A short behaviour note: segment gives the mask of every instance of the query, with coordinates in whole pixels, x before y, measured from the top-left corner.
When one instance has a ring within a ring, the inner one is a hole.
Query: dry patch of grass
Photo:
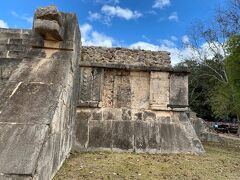
[[[206,154],[198,156],[192,155],[154,155],[146,154],[124,153],[97,152],[87,153],[80,153],[72,154],[54,178],[54,180],[59,180],[104,179],[178,179],[204,179],[202,180],[211,179],[240,179],[240,156],[239,149],[240,141],[232,141],[229,143],[224,145],[209,143],[204,145],[206,152]]]

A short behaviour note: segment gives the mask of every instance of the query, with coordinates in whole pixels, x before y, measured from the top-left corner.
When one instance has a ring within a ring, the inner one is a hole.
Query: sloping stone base
[[[100,150],[115,151],[119,152],[124,151],[142,153],[146,152],[151,153],[186,153],[199,154],[205,152],[202,145],[195,132],[185,112],[168,112],[150,111],[113,108],[94,109],[88,108],[79,110],[77,116],[75,130],[74,150],[81,151],[98,151]]]

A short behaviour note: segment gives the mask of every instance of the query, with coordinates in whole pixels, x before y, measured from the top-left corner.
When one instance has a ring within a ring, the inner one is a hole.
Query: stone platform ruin
[[[71,150],[82,151],[94,151],[98,150],[158,153],[185,153],[200,154],[205,152],[193,128],[187,115],[188,107],[188,71],[184,69],[175,69],[171,67],[169,52],[157,52],[119,48],[87,47],[82,47],[79,26],[75,14],[61,13],[54,7],[38,8],[34,15],[33,30],[0,29],[0,147],[0,179],[51,179],[68,156]]]

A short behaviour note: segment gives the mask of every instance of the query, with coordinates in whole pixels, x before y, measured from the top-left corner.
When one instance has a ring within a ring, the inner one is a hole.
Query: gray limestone
[[[0,138],[3,140],[0,144],[0,179],[39,179],[44,180],[52,178],[69,154],[72,146],[72,139],[78,94],[77,90],[79,71],[78,71],[80,47],[80,36],[79,27],[77,23],[76,16],[72,14],[57,13],[63,17],[62,28],[70,31],[65,34],[61,42],[57,39],[53,42],[36,28],[33,29],[31,38],[36,40],[31,49],[26,53],[17,66],[6,75],[5,70],[3,74],[7,79],[3,88],[0,92]],[[44,20],[55,21],[55,10],[51,16],[50,8],[42,8],[35,16],[43,19],[35,19],[34,22]],[[44,32],[53,37],[53,33],[51,29],[44,29]],[[13,43],[21,43],[21,41],[14,40]],[[22,44],[16,44],[16,48]],[[12,48],[10,45],[5,48]],[[13,33],[18,32],[13,29]],[[9,32],[4,31],[5,34]]]

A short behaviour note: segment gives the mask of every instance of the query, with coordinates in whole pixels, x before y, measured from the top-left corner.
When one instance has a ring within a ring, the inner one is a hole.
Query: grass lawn
[[[103,179],[141,179],[145,180],[154,179],[176,179],[180,180],[185,179],[201,179],[205,180],[210,179],[215,179],[219,180],[224,179],[240,179],[240,141],[231,141],[224,145],[213,143],[204,144],[206,154],[197,156],[195,155],[156,155],[146,154],[124,153],[99,152],[79,153],[71,154],[55,177],[54,180]]]

